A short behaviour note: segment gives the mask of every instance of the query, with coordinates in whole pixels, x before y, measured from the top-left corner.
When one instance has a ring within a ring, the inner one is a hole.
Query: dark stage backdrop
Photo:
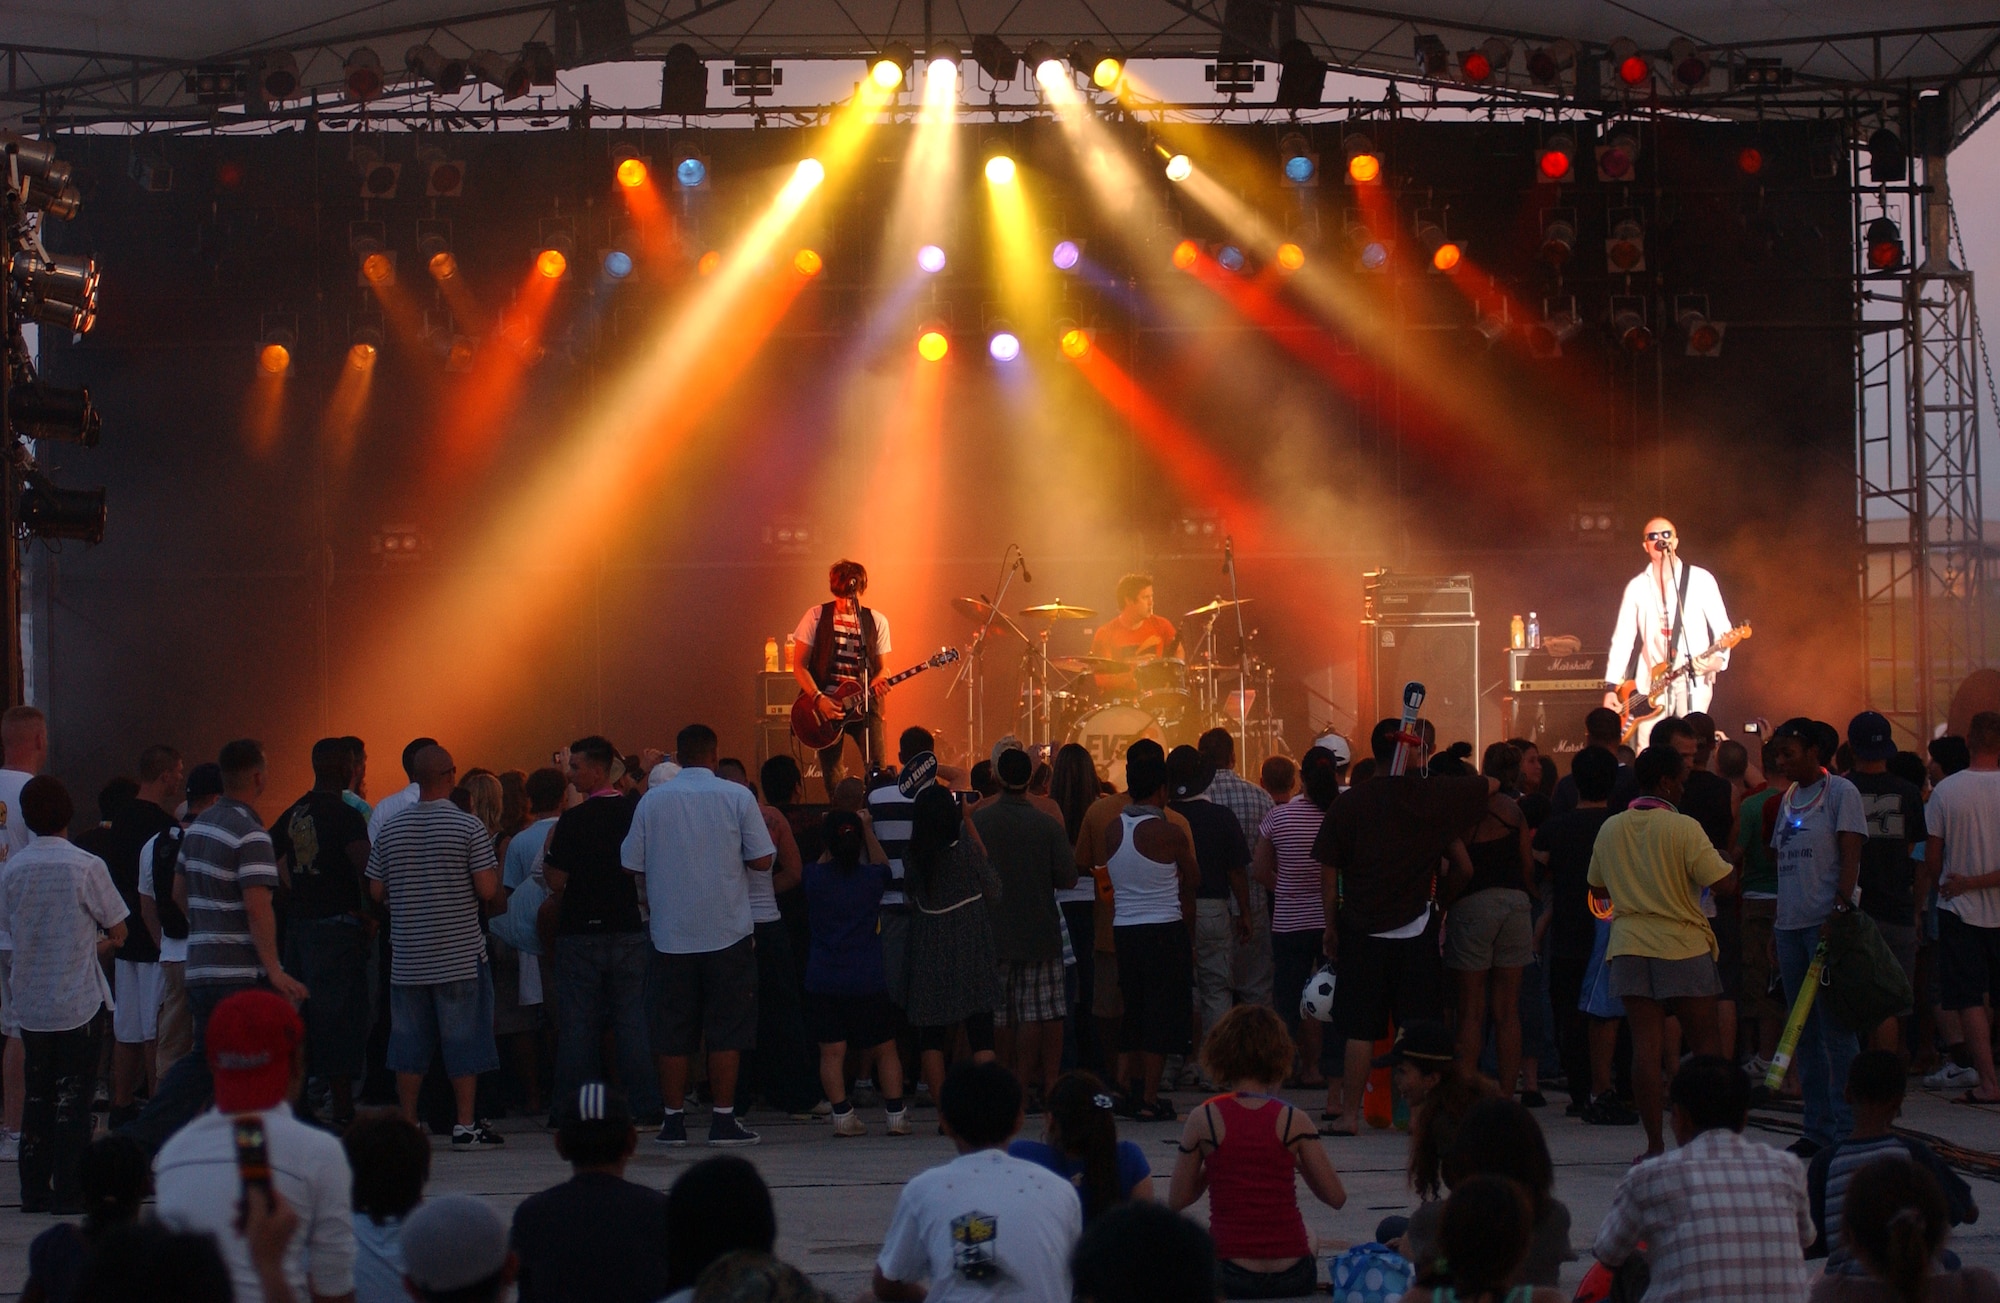
[[[972,146],[946,275],[912,292],[878,243],[910,135],[885,128],[803,228],[827,263],[667,466],[617,511],[578,516],[561,497],[526,493],[674,308],[701,291],[697,254],[730,245],[812,132],[396,134],[365,142],[404,167],[395,198],[363,201],[349,137],[314,132],[250,139],[65,138],[87,189],[84,216],[50,240],[102,263],[105,310],[83,342],[45,341],[48,377],[90,387],[106,419],[101,448],[43,450],[64,484],[107,486],[110,528],[103,546],[30,553],[35,699],[52,713],[55,767],[84,796],[156,740],[206,758],[231,736],[258,735],[273,749],[275,801],[307,783],[306,748],[321,733],[361,732],[371,745],[374,796],[398,786],[394,755],[411,734],[438,733],[466,766],[526,767],[592,729],[633,750],[700,718],[750,756],[761,645],[823,597],[826,562],[849,552],[882,574],[900,662],[970,635],[945,598],[992,591],[1006,544],[1026,549],[1035,583],[1011,590],[1008,607],[1059,598],[1109,611],[1117,574],[1146,567],[1173,617],[1226,589],[1216,543],[1181,531],[1214,506],[1160,467],[1163,421],[1211,447],[1264,516],[1257,546],[1238,547],[1242,593],[1294,748],[1329,722],[1353,733],[1362,571],[1474,573],[1491,740],[1511,613],[1602,647],[1647,515],[1673,515],[1692,559],[1717,571],[1733,615],[1758,625],[1718,694],[1718,719],[1811,712],[1840,720],[1858,706],[1860,646],[1854,563],[1851,250],[1846,178],[1810,175],[1819,137],[1806,125],[1647,124],[1636,185],[1598,183],[1584,129],[1576,185],[1532,183],[1537,124],[1371,123],[1395,185],[1375,220],[1407,261],[1417,209],[1439,210],[1469,253],[1461,276],[1361,274],[1345,232],[1358,201],[1346,184],[1280,188],[1276,128],[1209,128],[1219,183],[1305,243],[1344,324],[1300,342],[1309,301],[1287,288],[1266,333],[1169,264],[1177,239],[1222,240],[1217,220],[1157,177],[1139,127],[1115,129],[1158,191],[1125,218],[1102,213],[1056,132],[1041,124],[987,130],[1022,157],[1039,238],[1082,237],[1087,258],[1046,315],[1081,319],[1156,406],[1128,421],[1047,346],[1048,319],[1028,321],[1030,382],[985,363],[981,325],[1000,299]],[[578,252],[539,334],[545,355],[493,411],[493,373],[447,374],[441,355],[454,332],[495,350],[547,222],[569,222]],[[637,142],[661,173],[683,140],[707,154],[715,188],[662,198],[677,235],[617,286],[594,271],[627,216],[609,176],[618,141]],[[1530,358],[1517,337],[1490,350],[1471,328],[1476,305],[1504,294],[1517,322],[1574,293],[1586,325],[1557,359]],[[956,345],[933,419],[909,419],[915,323],[948,314]],[[353,429],[328,419],[351,330],[380,317],[388,341]],[[942,672],[911,683],[892,703],[892,723],[931,722],[962,747],[964,709]],[[255,343],[274,315],[298,321],[297,361],[278,407],[260,409]],[[416,246],[419,218],[444,218],[474,307],[439,296]],[[378,220],[401,265],[393,296],[358,285],[349,222]],[[1685,357],[1670,305],[1697,292],[1729,329],[1720,358]],[[1604,326],[1610,294],[1642,295],[1660,347],[1639,359],[1620,352]],[[1646,224],[1647,270],[1613,279],[1601,253],[1616,208]],[[1016,693],[1018,644],[989,653],[988,735],[1005,727]],[[1561,269],[1537,259],[1543,209],[1575,209],[1578,250]],[[463,197],[426,198],[420,148],[467,162]],[[477,583],[487,605],[426,626],[438,590]],[[135,151],[166,156],[174,189],[143,194],[128,172]],[[1581,507],[1616,521],[1611,545],[1583,542],[1572,521]],[[423,541],[415,559],[384,557],[378,537],[409,530]],[[1329,169],[1342,157],[1337,128],[1314,137]],[[1746,142],[1767,159],[1756,179],[1736,168]],[[1080,650],[1089,623],[1060,630],[1056,650]],[[775,529],[802,525],[806,547],[775,547]],[[446,712],[474,673],[493,688]]]

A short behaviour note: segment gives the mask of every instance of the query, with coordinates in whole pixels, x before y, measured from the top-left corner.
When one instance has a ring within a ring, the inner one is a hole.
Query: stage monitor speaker
[[[1439,748],[1461,740],[1473,743],[1475,764],[1483,745],[1479,720],[1478,621],[1416,622],[1363,620],[1360,674],[1360,698],[1371,704],[1372,714],[1362,724],[1355,745],[1365,751],[1367,733],[1378,719],[1400,716],[1403,685],[1412,680],[1424,683],[1427,694],[1422,716],[1433,723]]]
[[[1524,691],[1507,698],[1508,736],[1524,738],[1535,743],[1542,753],[1556,762],[1558,777],[1569,772],[1569,758],[1586,745],[1584,719],[1588,712],[1602,704],[1603,690]]]
[[[803,747],[792,734],[788,719],[763,718],[757,722],[758,748],[757,752],[760,769],[763,762],[778,754],[790,755],[799,763],[802,776],[816,785],[821,774],[817,753]]]

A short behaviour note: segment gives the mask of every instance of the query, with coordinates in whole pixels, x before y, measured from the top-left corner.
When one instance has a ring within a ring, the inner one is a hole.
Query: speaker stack
[[[801,746],[790,730],[790,710],[800,691],[795,675],[788,673],[759,672],[757,695],[759,711],[756,723],[758,743],[758,764],[778,754],[789,754],[798,761],[806,778],[815,779],[820,775],[817,754]]]
[[[1363,726],[1371,728],[1377,719],[1400,716],[1403,686],[1410,681],[1423,682],[1427,694],[1422,716],[1433,723],[1440,749],[1459,740],[1472,742],[1476,759],[1483,746],[1480,728],[1478,658],[1479,622],[1475,615],[1471,575],[1421,576],[1394,574],[1385,569],[1365,573],[1360,666],[1360,699],[1373,709]]]

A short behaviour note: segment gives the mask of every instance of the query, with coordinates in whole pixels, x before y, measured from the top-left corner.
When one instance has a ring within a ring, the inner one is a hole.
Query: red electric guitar
[[[791,731],[801,744],[812,750],[827,748],[838,741],[846,724],[860,714],[863,685],[855,679],[843,677],[824,692],[841,705],[841,715],[831,720],[825,719],[816,708],[818,694],[802,691],[791,709]],[[882,686],[893,686],[927,670],[951,664],[961,658],[957,648],[946,647],[926,660],[881,681]]]

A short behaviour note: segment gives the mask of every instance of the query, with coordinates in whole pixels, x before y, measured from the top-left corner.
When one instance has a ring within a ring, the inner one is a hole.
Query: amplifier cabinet
[[[1412,679],[1426,685],[1423,716],[1434,724],[1439,749],[1461,740],[1473,743],[1475,763],[1484,745],[1480,729],[1478,655],[1480,623],[1476,620],[1450,621],[1363,620],[1359,700],[1370,704],[1373,714],[1361,724],[1365,732],[1377,719],[1400,716],[1403,686]]]
[[[789,719],[790,710],[801,690],[794,674],[765,672],[759,671],[758,676],[758,705],[760,718]]]
[[[1534,742],[1544,755],[1557,760],[1558,776],[1568,773],[1568,758],[1586,744],[1584,719],[1588,712],[1602,704],[1603,689],[1601,683],[1591,690],[1537,691],[1514,692],[1507,699],[1509,737],[1519,737]]]
[[[1363,592],[1363,619],[1385,621],[1397,619],[1470,620],[1475,616],[1472,575],[1468,574],[1444,576],[1422,576],[1397,574],[1386,570],[1365,572]]]

